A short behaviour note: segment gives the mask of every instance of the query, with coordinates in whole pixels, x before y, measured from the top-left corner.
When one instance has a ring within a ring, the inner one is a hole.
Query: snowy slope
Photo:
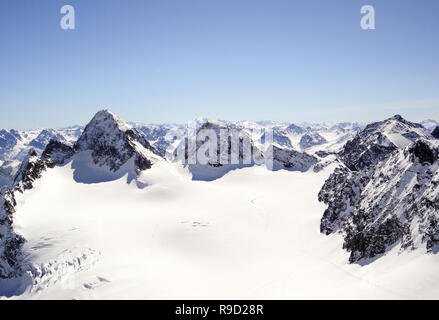
[[[291,147],[274,145],[275,171],[269,171],[263,166],[242,166],[237,170],[228,170],[211,181],[197,181],[189,167],[160,158],[160,151],[146,138],[149,134],[158,141],[175,142],[169,133],[174,127],[138,130],[106,110],[97,113],[84,130],[76,143],[50,142],[40,158],[38,152],[29,152],[17,170],[12,197],[5,188],[0,206],[0,219],[5,222],[0,229],[0,248],[14,247],[0,252],[0,261],[9,261],[1,255],[11,255],[10,264],[0,266],[10,279],[0,279],[0,295],[17,299],[130,299],[194,299],[391,298],[438,298],[439,287],[436,225],[430,223],[437,213],[437,142],[420,126],[396,117],[367,127],[357,135],[359,127],[350,123],[297,126],[286,124],[196,120],[198,128],[210,123],[213,128],[239,128],[251,135],[251,129],[267,126],[273,128],[290,141]],[[354,207],[360,212],[373,212],[363,217],[371,229],[384,231],[369,233],[382,253],[372,246],[350,248],[350,252],[341,249],[350,239],[343,222],[354,224],[356,235],[361,224],[352,216]],[[329,237],[319,232],[324,220],[322,214],[331,201],[347,212],[327,219],[334,223]],[[311,154],[302,152],[299,141],[307,134],[318,141],[317,133],[327,141],[306,147]],[[348,169],[348,164],[359,165],[358,159],[375,159],[357,171]],[[357,148],[341,148],[348,136],[358,140]],[[415,203],[419,211],[409,218],[403,209]],[[408,223],[410,229],[400,228],[394,217],[395,213],[403,226]],[[357,264],[348,264],[361,258],[375,258],[363,261]],[[426,140],[427,148],[418,142],[419,138]],[[13,277],[21,270],[26,272],[20,277]]]
[[[185,171],[175,164],[163,163],[142,173],[142,181],[150,186],[141,190],[123,179],[101,184],[83,184],[74,182],[72,169],[69,164],[48,171],[28,194],[19,195],[15,227],[27,240],[25,250],[33,279],[22,279],[26,286],[21,288],[18,282],[0,280],[0,288],[8,288],[9,293],[23,293],[19,298],[44,299],[48,298],[69,299],[104,298],[186,299],[329,298],[435,298],[439,291],[439,278],[436,271],[439,264],[437,256],[409,252],[399,255],[394,250],[371,266],[347,265],[348,254],[340,249],[342,238],[337,235],[326,237],[317,232],[323,205],[317,202],[316,193],[333,168],[316,174],[283,171],[271,172],[259,167],[248,168],[233,172],[214,182],[192,181]]]

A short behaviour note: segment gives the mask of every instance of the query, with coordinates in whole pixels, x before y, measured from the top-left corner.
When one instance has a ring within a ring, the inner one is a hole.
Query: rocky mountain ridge
[[[328,234],[339,232],[345,237],[343,247],[351,253],[350,262],[367,262],[385,253],[391,247],[399,243],[401,249],[425,247],[427,251],[436,251],[439,235],[436,227],[439,216],[439,186],[438,141],[420,125],[409,122],[398,115],[382,122],[370,124],[357,135],[352,141],[348,142],[338,156],[341,164],[327,180],[319,193],[319,200],[328,205],[321,220],[321,233]]]

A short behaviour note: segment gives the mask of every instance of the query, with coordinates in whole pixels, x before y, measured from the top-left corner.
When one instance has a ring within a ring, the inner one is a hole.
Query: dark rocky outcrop
[[[47,169],[47,163],[42,159],[38,155],[34,149],[31,149],[19,168],[15,177],[13,187],[18,190],[22,192],[26,190],[31,189],[35,180],[41,178],[42,172]]]
[[[42,159],[46,161],[49,166],[59,165],[63,164],[74,155],[75,151],[72,147],[58,141],[51,140],[44,150],[42,154]]]
[[[437,157],[437,151],[433,149],[425,142],[421,140],[418,140],[411,148],[410,146],[409,152],[416,156],[421,163],[427,163],[432,164],[436,161]]]
[[[115,172],[130,159],[134,157],[137,172],[150,168],[152,163],[147,154],[151,157],[158,153],[145,138],[143,134],[123,121],[107,110],[102,110],[96,114],[85,128],[82,134],[74,146],[75,152],[87,151],[91,151],[94,164],[101,166],[107,166],[111,171]]]
[[[389,248],[399,243],[402,250],[424,246],[433,251],[438,244],[439,234],[437,223],[439,216],[438,192],[439,184],[439,170],[436,164],[438,149],[422,126],[407,121],[398,115],[383,122],[370,124],[348,143],[338,155],[344,166],[335,170],[327,180],[319,193],[319,200],[328,205],[321,220],[320,228],[322,233],[327,234],[338,232],[344,235],[343,248],[350,252],[349,262],[367,261],[385,253]],[[392,139],[398,142],[410,143],[405,146],[393,143]]]
[[[307,149],[311,147],[327,143],[327,140],[317,133],[310,133],[303,135],[300,140],[300,145],[301,149]]]
[[[393,142],[389,137],[397,135],[413,142],[421,137],[428,137],[422,125],[410,122],[404,119],[400,115],[397,115],[384,121],[373,123],[368,125],[355,136],[352,140],[348,141],[338,155],[341,160],[350,170],[355,171],[361,170],[367,167],[375,164],[383,160],[394,151],[400,147]]]
[[[25,241],[23,237],[16,233],[14,231],[12,227],[13,217],[15,210],[16,203],[13,192],[7,188],[3,188],[0,192],[0,279],[11,278],[20,275],[22,271],[21,266],[22,256],[21,249]]]

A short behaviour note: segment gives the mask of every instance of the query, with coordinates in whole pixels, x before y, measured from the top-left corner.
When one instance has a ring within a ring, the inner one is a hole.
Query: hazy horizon
[[[144,0],[120,1],[57,0],[40,2],[28,0],[0,2],[1,71],[0,76],[0,128],[16,128],[63,127],[75,124],[85,124],[98,109],[109,108],[123,119],[148,123],[182,123],[201,116],[213,119],[294,122],[354,121],[367,122],[382,120],[398,113],[409,120],[439,119],[439,45],[438,0],[413,1],[341,0],[334,3],[324,0],[301,1],[275,0],[173,1]],[[375,10],[376,30],[363,30],[359,24],[363,16],[360,11],[363,5],[372,5]],[[59,10],[68,3],[75,9],[75,30],[63,30],[59,24],[64,15]]]
[[[149,122],[133,119],[125,119],[121,117],[111,109],[105,108],[112,112],[121,119],[128,123],[140,125],[183,125],[191,122],[197,120],[223,121],[230,122],[242,122],[247,121],[256,123],[265,122],[270,122],[276,124],[294,124],[299,126],[310,125],[328,124],[335,123],[333,124],[348,122],[352,123],[367,124],[388,119],[396,115],[397,113],[384,118],[370,121],[352,120],[328,121],[287,121],[289,120],[280,121],[269,119],[250,120],[246,119],[222,119],[202,117],[202,116],[191,119],[181,122]],[[89,119],[82,123],[72,123],[63,125],[32,127],[26,127],[20,128],[14,127],[0,127],[0,130],[11,130],[13,129],[21,131],[25,131],[43,129],[65,129],[71,127],[85,127],[97,112],[104,109],[97,109],[95,113],[90,115]],[[439,119],[428,118],[416,120],[417,119],[412,119],[400,114],[404,119],[409,121],[419,123],[423,121],[433,120],[439,123]]]

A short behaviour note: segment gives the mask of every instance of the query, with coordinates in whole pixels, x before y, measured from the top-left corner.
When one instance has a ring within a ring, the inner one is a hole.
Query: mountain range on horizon
[[[214,246],[211,241],[225,240],[235,222],[241,226],[234,241],[240,243],[238,234],[249,224],[248,238],[262,233],[267,241],[286,250],[291,246],[299,253],[306,249],[309,262],[315,263],[312,250],[339,250],[341,257],[333,264],[352,273],[351,264],[365,268],[386,263],[383,270],[398,259],[394,255],[412,251],[432,255],[432,269],[438,259],[434,254],[439,251],[439,145],[438,124],[430,120],[419,123],[410,122],[399,115],[370,124],[348,123],[308,125],[216,121],[200,118],[195,129],[209,128],[218,134],[218,145],[227,144],[219,135],[219,130],[238,129],[250,143],[249,148],[262,159],[273,158],[274,165],[271,171],[255,162],[233,165],[220,163],[220,155],[206,164],[186,165],[167,157],[168,148],[182,143],[188,153],[191,148],[184,139],[188,129],[183,125],[144,125],[126,122],[108,110],[100,110],[85,127],[24,131],[0,130],[0,280],[0,295],[34,297],[41,291],[49,296],[52,292],[69,294],[61,284],[61,279],[72,275],[89,276],[97,265],[115,278],[122,277],[114,269],[121,257],[112,255],[109,244],[122,249],[118,254],[143,265],[136,257],[145,246],[153,250],[167,250],[181,240],[185,251],[197,248],[195,255],[205,269],[211,263],[203,258],[216,252],[197,246],[199,236],[208,240],[206,246]],[[164,228],[159,234],[164,238],[153,247],[137,233],[127,234],[134,226],[142,226],[154,238],[157,230],[150,227]],[[258,142],[261,138],[259,129],[272,129],[273,137],[272,149],[264,149]],[[224,212],[233,212],[226,203],[213,204],[217,192],[238,206],[239,217]],[[89,294],[83,288],[104,286],[106,281],[95,281],[77,288],[76,293]],[[293,219],[287,212],[296,205],[288,197],[294,198],[296,202],[305,201]],[[144,207],[156,213],[166,211],[167,218],[140,214]],[[296,228],[305,222],[302,230],[290,235],[285,227]],[[303,214],[309,210],[315,213],[312,224]],[[246,150],[238,148],[235,152],[242,162]],[[122,239],[110,239],[109,234],[122,232]],[[130,242],[133,247],[133,255],[125,256]],[[325,261],[332,261],[330,255],[319,251]],[[198,152],[202,145],[195,142],[193,151]],[[89,223],[95,213],[99,223]],[[128,220],[120,220],[120,213],[128,215]],[[315,230],[325,236],[314,238]],[[78,237],[71,234],[70,230],[78,230]],[[204,199],[198,199],[197,194],[204,194]],[[235,151],[229,147],[228,156]],[[105,206],[108,200],[113,207]],[[201,233],[191,233],[199,228]]]

